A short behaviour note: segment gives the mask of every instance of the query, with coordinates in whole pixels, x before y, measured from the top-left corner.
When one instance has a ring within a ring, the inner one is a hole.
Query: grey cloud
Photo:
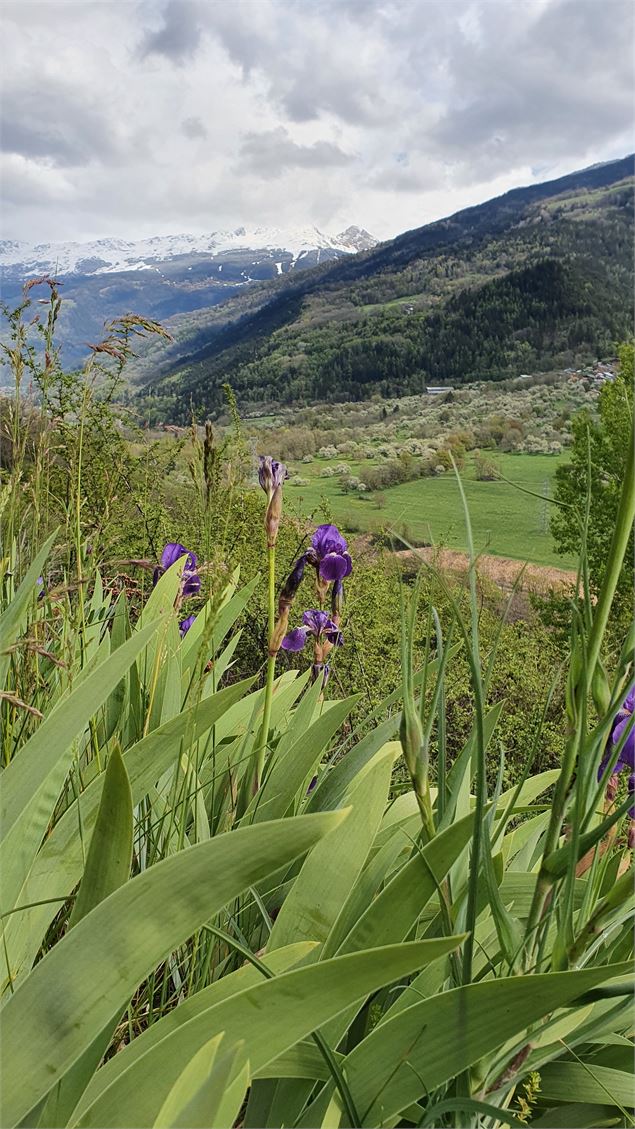
[[[633,8],[620,0],[604,5],[591,0],[560,0],[550,5],[529,25],[514,20],[513,6],[490,3],[481,7],[481,42],[459,41],[451,60],[452,87],[444,114],[427,139],[437,151],[464,166],[466,175],[473,176],[475,171],[497,173],[520,162],[537,163],[545,158],[557,159],[563,152],[585,154],[608,138],[627,132],[633,121],[631,44]]]
[[[253,68],[259,65],[266,65],[268,58],[275,59],[275,38],[271,34],[271,28],[254,22],[245,6],[240,4],[213,3],[208,8],[206,26],[222,45],[232,62],[242,68],[244,74],[248,75]]]
[[[392,193],[420,193],[439,186],[439,171],[437,167],[431,167],[425,170],[416,169],[397,163],[377,169],[370,175],[367,182],[369,187]]]
[[[201,39],[202,29],[199,4],[194,0],[169,0],[163,14],[163,26],[155,31],[147,31],[139,48],[142,58],[152,55],[161,55],[177,65],[182,65],[196,52]]]
[[[202,139],[207,138],[208,134],[207,130],[199,117],[194,116],[184,119],[181,123],[181,129],[184,135],[190,139]]]
[[[59,81],[48,80],[38,83],[4,88],[0,102],[0,149],[6,153],[13,153],[36,160],[46,160],[59,167],[84,166],[97,157],[102,160],[114,157],[116,146],[113,131],[101,110],[91,105],[88,100],[78,98],[74,90],[63,85]]]
[[[386,120],[388,115],[377,86],[374,91],[365,90],[357,84],[354,77],[327,75],[323,72],[317,76],[297,75],[291,82],[288,90],[281,95],[281,103],[290,119],[299,123],[315,120],[324,112],[333,114],[349,124],[362,125],[374,125]]]
[[[391,116],[391,59],[387,54],[381,63],[381,44],[374,36],[375,17],[381,12],[375,0],[339,6],[330,2],[316,2],[309,7],[286,0],[258,0],[258,7],[245,3],[212,3],[206,10],[206,27],[224,48],[232,62],[241,67],[245,78],[258,70],[267,80],[270,99],[282,109],[287,119],[300,123],[316,120],[323,114],[331,114],[347,123],[361,126],[385,123]],[[374,59],[365,58],[364,43],[373,44]]]
[[[540,180],[632,149],[632,11],[627,0],[340,0],[131,0],[115,4],[97,0],[5,0],[3,7],[2,146],[9,152],[5,228],[18,238],[45,240],[235,227],[242,223],[315,223],[336,231],[354,222],[386,237],[533,179]]]
[[[279,175],[292,168],[315,169],[341,167],[349,164],[355,159],[330,141],[317,141],[309,145],[297,144],[289,135],[287,130],[282,127],[261,133],[249,133],[245,135],[241,147],[238,167],[241,172],[251,172],[257,175],[270,177]]]

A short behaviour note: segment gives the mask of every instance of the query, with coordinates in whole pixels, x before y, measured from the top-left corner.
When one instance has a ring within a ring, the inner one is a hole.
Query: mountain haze
[[[551,182],[513,190],[500,197],[412,231],[370,249],[303,273],[276,278],[211,310],[175,319],[170,326],[177,341],[167,350],[152,348],[139,363],[135,374],[147,394],[164,398],[160,410],[173,418],[186,418],[192,405],[201,412],[214,412],[222,403],[222,384],[229,381],[241,403],[363,399],[375,393],[393,396],[421,391],[430,383],[499,379],[522,372],[566,365],[611,351],[616,340],[632,332],[633,158],[629,157],[579,171]]]

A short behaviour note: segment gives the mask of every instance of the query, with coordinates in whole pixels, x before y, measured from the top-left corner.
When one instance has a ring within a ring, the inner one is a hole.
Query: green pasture
[[[320,471],[326,466],[346,462],[353,473],[363,479],[364,466],[372,465],[341,458],[329,462],[317,459],[311,464],[297,464],[293,469],[310,483],[305,486],[287,486],[287,499],[301,514],[311,515],[325,505],[333,520],[348,531],[392,529],[399,533],[405,533],[418,543],[433,543],[451,548],[466,549],[465,527],[458,486],[453,474],[448,472],[439,477],[427,477],[369,494],[344,493],[339,478],[320,478]],[[553,504],[541,499],[552,494],[554,472],[567,456],[496,454],[494,459],[506,481],[476,481],[472,457],[468,457],[461,475],[470,510],[476,547],[479,551],[556,567],[571,567],[574,562],[555,553],[549,527],[549,516]]]

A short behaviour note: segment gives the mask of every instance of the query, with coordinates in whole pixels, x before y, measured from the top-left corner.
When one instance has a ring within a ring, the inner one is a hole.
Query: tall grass
[[[48,337],[41,356],[17,317],[8,358],[17,383],[13,399],[4,401],[0,647],[2,759],[2,1126],[481,1126],[632,1125],[631,1044],[632,877],[628,807],[614,772],[632,738],[632,716],[616,744],[611,738],[616,717],[633,683],[631,638],[608,676],[602,665],[602,640],[635,504],[633,477],[626,481],[600,600],[572,609],[566,755],[560,770],[532,774],[540,727],[515,786],[503,791],[503,763],[493,789],[487,769],[502,707],[485,707],[495,654],[481,659],[476,585],[467,620],[458,607],[446,637],[431,606],[425,648],[418,648],[415,627],[420,585],[403,592],[402,688],[353,732],[345,725],[358,696],[332,701],[319,662],[313,672],[278,671],[275,657],[287,619],[308,606],[342,607],[322,579],[313,592],[311,561],[299,587],[270,572],[284,622],[270,622],[268,680],[237,679],[232,668],[242,620],[261,578],[220,575],[185,631],[184,583],[192,563],[182,554],[143,593],[111,585],[103,563],[111,519],[90,509],[117,505],[107,462],[119,440],[105,384],[94,380],[94,367],[71,378],[60,372]],[[450,766],[445,760],[445,682],[460,640],[469,656],[473,726],[465,748]],[[61,420],[44,396],[65,377],[74,399]],[[39,402],[30,409],[24,396],[24,372],[38,373]],[[404,762],[411,786],[393,798],[393,769]],[[433,733],[442,763],[433,787],[429,760]],[[200,495],[210,477],[210,450],[196,484]]]

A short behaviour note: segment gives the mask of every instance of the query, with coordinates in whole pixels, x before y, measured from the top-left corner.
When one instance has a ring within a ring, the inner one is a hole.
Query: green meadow
[[[467,544],[457,481],[451,471],[437,477],[424,477],[374,493],[359,494],[344,491],[339,477],[323,478],[319,474],[325,466],[337,466],[343,459],[319,460],[293,468],[309,485],[289,486],[287,496],[300,513],[309,515],[323,507],[337,524],[351,532],[392,530],[418,544],[436,544],[448,548],[467,549]],[[476,479],[473,459],[468,455],[461,476],[471,515],[475,544],[478,551],[555,567],[571,567],[575,562],[556,553],[549,527],[551,504],[547,499],[552,495],[555,470],[568,456],[514,454],[496,454],[494,459],[503,478],[496,481],[480,481]],[[366,462],[347,461],[352,473],[362,478]]]

